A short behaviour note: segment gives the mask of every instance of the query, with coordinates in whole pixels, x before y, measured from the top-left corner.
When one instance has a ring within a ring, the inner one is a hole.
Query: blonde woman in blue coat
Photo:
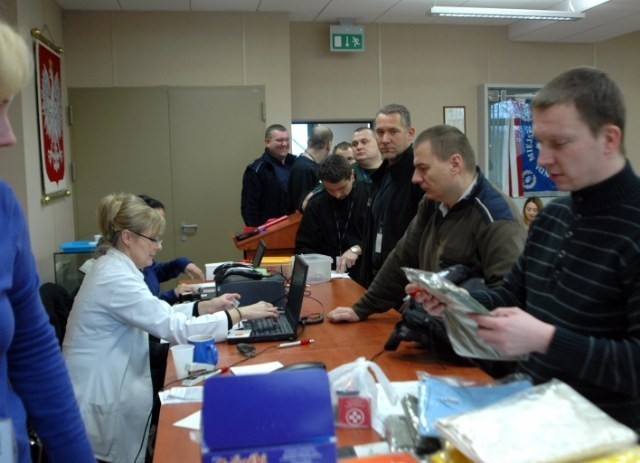
[[[154,296],[147,287],[141,269],[151,264],[155,255],[161,248],[161,237],[165,224],[164,218],[134,194],[112,194],[101,200],[98,209],[98,221],[104,244],[100,249],[101,255],[89,270],[74,301],[63,345],[63,353],[80,408],[95,455],[100,461],[133,463],[144,462],[149,418],[152,407],[152,384],[150,375],[148,333],[174,344],[186,343],[189,335],[200,334],[213,335],[216,341],[224,341],[230,327],[242,319],[277,318],[278,310],[266,301],[235,309],[233,304],[238,295],[228,294],[211,300],[170,305]]]

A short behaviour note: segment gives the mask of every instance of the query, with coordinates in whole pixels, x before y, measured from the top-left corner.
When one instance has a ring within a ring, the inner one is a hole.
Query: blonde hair
[[[27,45],[24,39],[10,26],[0,20],[0,99],[8,98],[18,93],[30,78],[32,70],[32,59]]]
[[[97,211],[98,227],[102,234],[99,253],[104,253],[108,248],[116,245],[122,231],[127,229],[137,233],[146,233],[154,235],[161,235],[165,228],[165,219],[160,213],[146,204],[144,200],[136,195],[128,193],[116,193],[105,196],[100,202]]]

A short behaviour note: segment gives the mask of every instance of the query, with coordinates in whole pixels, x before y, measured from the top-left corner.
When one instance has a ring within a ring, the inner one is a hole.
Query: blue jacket
[[[243,176],[241,199],[241,212],[245,225],[255,227],[261,225],[268,219],[290,214],[294,211],[289,207],[288,187],[288,175],[296,157],[289,153],[286,157],[284,167],[287,171],[286,178],[278,179],[275,169],[277,161],[265,150],[261,157],[248,164]]]
[[[183,273],[185,268],[191,261],[185,257],[181,257],[171,261],[159,263],[154,261],[151,266],[143,268],[144,280],[152,294],[172,305],[179,301],[173,289],[162,292],[160,292],[160,283],[171,280]]]

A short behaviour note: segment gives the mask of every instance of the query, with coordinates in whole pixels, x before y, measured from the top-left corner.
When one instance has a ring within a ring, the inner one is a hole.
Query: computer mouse
[[[304,369],[317,368],[321,368],[326,370],[326,367],[324,363],[319,361],[308,361],[304,362],[299,362],[287,365],[284,366],[273,371],[287,371]]]

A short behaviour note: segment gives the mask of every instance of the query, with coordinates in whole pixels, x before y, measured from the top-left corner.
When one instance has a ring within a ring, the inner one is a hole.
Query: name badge
[[[382,251],[382,232],[380,231],[376,234],[375,245],[375,253],[376,253],[380,254]]]

